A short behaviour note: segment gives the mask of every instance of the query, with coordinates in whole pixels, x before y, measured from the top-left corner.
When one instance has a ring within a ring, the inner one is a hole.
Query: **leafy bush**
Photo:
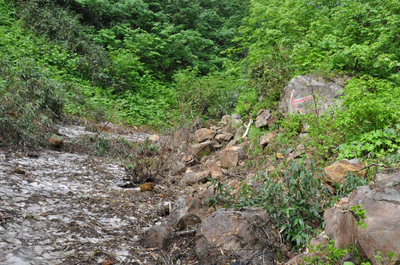
[[[255,158],[263,151],[263,147],[262,147],[259,145],[261,137],[264,135],[265,135],[266,131],[262,128],[258,128],[254,126],[251,126],[248,133],[248,138],[250,139],[249,148],[250,157]],[[262,161],[262,163],[263,165],[265,161]]]
[[[335,150],[337,146],[345,141],[345,135],[344,131],[337,127],[335,114],[333,112],[329,112],[317,118],[314,114],[310,114],[301,116],[299,117],[303,119],[304,124],[306,124],[310,127],[308,131],[308,137],[302,139],[303,143],[307,146],[315,149],[315,155],[322,161],[328,160],[335,157]]]
[[[266,209],[273,219],[282,236],[283,240],[293,247],[298,249],[304,247],[315,234],[322,229],[323,217],[324,208],[332,207],[336,200],[349,195],[356,187],[367,184],[367,180],[358,177],[352,174],[348,174],[345,182],[341,185],[336,182],[336,197],[331,193],[326,186],[322,184],[320,179],[311,161],[304,162],[298,161],[292,163],[286,172],[284,181],[277,180],[266,176],[264,172],[260,171],[257,179],[262,181],[263,185],[259,187],[250,185],[244,185],[235,201],[229,194],[229,188],[221,184],[214,184],[218,191],[217,199],[224,199],[231,203],[236,207],[250,206],[253,207],[262,207]]]
[[[99,156],[106,154],[111,148],[110,144],[110,140],[105,137],[105,135],[98,135],[100,136],[96,137],[95,147],[96,149],[97,155],[101,155]]]
[[[175,75],[175,84],[177,88],[178,100],[179,107],[182,116],[190,119],[198,115],[202,115],[208,118],[220,118],[224,115],[232,112],[238,96],[238,91],[236,83],[233,76],[225,75],[219,73],[215,73],[204,76],[198,76],[199,72],[198,69],[182,71]],[[187,117],[188,114],[192,116]]]
[[[315,17],[309,16],[313,21],[306,27],[307,31],[303,39],[298,41],[294,46],[294,57],[297,65],[301,65],[305,69],[320,67],[327,69],[340,69],[349,72],[361,72],[382,78],[387,78],[393,75],[397,75],[399,66],[398,60],[399,56],[398,44],[398,40],[392,41],[394,36],[399,33],[399,28],[395,25],[399,15],[397,11],[400,7],[400,2],[393,0],[383,2],[376,0],[360,1],[345,0],[340,2],[330,1],[331,5],[327,4],[326,1],[318,1],[308,5],[310,9],[314,9]]]
[[[50,78],[48,73],[39,67],[31,59],[21,59],[13,63],[8,61],[6,57],[0,57],[0,74],[3,78],[0,95],[4,99],[0,106],[0,129],[3,140],[7,140],[14,143],[31,144],[40,140],[35,138],[35,133],[39,125],[48,125],[51,121],[56,120],[61,118],[64,103],[63,96],[63,88],[61,83],[56,82]]]
[[[384,158],[385,164],[386,164],[394,166],[400,161],[400,152],[396,152],[398,153],[386,155],[385,160]]]
[[[70,73],[92,82],[98,85],[107,86],[112,85],[110,77],[104,70],[112,71],[112,66],[101,46],[95,44],[90,37],[90,31],[80,23],[80,16],[70,10],[57,5],[56,1],[44,0],[20,0],[16,2],[19,9],[18,14],[22,20],[26,28],[30,29],[40,35],[45,36],[47,40],[62,47],[62,49],[68,50],[61,53],[55,49],[45,52],[43,59],[52,65],[56,65],[58,68],[63,69]]]
[[[352,191],[359,186],[368,185],[369,182],[368,179],[360,177],[352,173],[348,173],[346,177],[345,181],[343,184],[335,183],[334,185],[336,189],[336,191],[337,199],[340,200],[341,198],[349,196]]]
[[[55,80],[51,71],[56,69],[47,67],[40,58],[42,48],[49,48],[43,40],[37,38],[23,30],[15,19],[15,10],[3,1],[0,1],[0,15],[2,23],[0,23],[0,34],[2,38],[0,45],[0,97],[2,101],[0,104],[0,137],[2,141],[23,146],[30,146],[44,143],[42,136],[44,132],[38,132],[40,127],[48,125],[52,122],[60,119],[63,111],[64,103],[64,84]]]
[[[367,157],[376,158],[384,158],[387,154],[392,154],[399,151],[400,147],[400,135],[392,128],[382,130],[376,130],[365,133],[359,136],[356,140],[349,142],[343,144],[338,147],[339,152],[339,158],[362,158]],[[399,124],[398,130],[400,126]]]
[[[283,129],[283,133],[280,133],[277,138],[277,141],[283,145],[287,144],[291,144],[294,140],[294,137],[298,136],[301,131],[303,124],[302,116],[298,115],[292,115],[288,114],[287,117],[278,121],[278,125],[282,127]]]
[[[0,104],[1,128],[1,138],[5,141],[16,144],[25,145],[31,145],[44,144],[46,131],[44,127],[60,120],[64,113],[72,113],[76,115],[84,116],[93,109],[92,101],[83,93],[86,83],[78,78],[71,78],[71,74],[75,73],[76,67],[75,63],[76,55],[70,54],[64,46],[53,44],[42,37],[37,37],[27,30],[23,29],[20,22],[15,20],[16,9],[0,0],[0,15],[4,23],[0,23],[0,32],[2,39],[0,46],[0,95],[3,100]],[[100,112],[101,106],[97,106]]]
[[[243,90],[240,94],[237,104],[235,108],[235,113],[236,113],[244,117],[245,116],[249,115],[251,111],[255,110],[255,106],[258,100],[258,92],[254,90],[250,89],[246,90]]]
[[[119,107],[118,116],[119,120],[129,124],[144,125],[146,124],[154,127],[167,126],[173,125],[179,116],[176,106],[177,104],[177,95],[173,88],[155,80],[151,80],[151,76],[146,77],[147,82],[142,83],[141,88],[137,93],[129,91],[126,91],[122,94],[113,95],[108,91],[103,91],[110,99],[110,107],[117,106]],[[101,97],[96,99],[102,101]]]
[[[337,124],[343,131],[343,129],[350,135],[356,135],[378,129],[383,129],[386,127],[393,127],[399,122],[400,112],[397,107],[400,103],[400,91],[395,83],[386,80],[382,80],[369,76],[363,76],[359,78],[352,78],[349,82],[345,89],[346,94],[343,98],[343,109],[337,112]]]
[[[399,32],[399,28],[395,26],[398,19],[397,11],[400,7],[400,3],[395,0],[390,0],[383,3],[378,0],[370,0],[361,2],[349,0],[335,1],[320,0],[311,2],[303,1],[288,1],[284,2],[277,0],[258,0],[251,2],[250,15],[245,20],[245,24],[242,28],[243,37],[239,40],[249,51],[248,62],[272,62],[268,57],[272,54],[283,57],[287,57],[299,72],[307,72],[311,70],[322,69],[328,70],[333,69],[343,70],[349,72],[362,72],[381,77],[391,77],[397,74],[399,65],[398,60],[399,56],[398,41],[395,37]],[[277,60],[276,66],[281,64],[280,60]]]
[[[323,248],[320,245],[314,248],[313,246],[309,246],[310,250],[310,252],[321,252],[323,256],[322,259],[319,255],[315,255],[311,258],[303,258],[304,260],[304,265],[321,264],[327,264],[331,265],[340,264],[341,259],[346,255],[346,254],[351,253],[361,262],[361,258],[359,253],[357,249],[354,245],[349,248],[345,249],[340,249],[335,247],[335,243],[334,240],[330,240],[330,242],[325,246],[327,247]],[[346,262],[343,263],[346,264]]]
[[[254,189],[248,185],[244,185],[239,196],[240,202],[235,206],[240,207],[246,206],[259,207],[264,207],[270,214],[285,241],[295,248],[301,248],[308,243],[311,238],[319,228],[323,220],[323,210],[326,203],[327,194],[320,180],[316,175],[316,171],[310,160],[310,170],[308,170],[305,163],[294,162],[285,174],[287,179],[283,182],[266,177],[263,172],[259,172],[259,177],[263,182],[264,186],[259,189]]]

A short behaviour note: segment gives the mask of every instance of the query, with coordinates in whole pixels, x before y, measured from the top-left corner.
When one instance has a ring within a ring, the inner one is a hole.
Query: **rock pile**
[[[249,143],[240,141],[244,132],[243,122],[239,115],[225,115],[217,126],[213,125],[208,128],[199,128],[193,132],[193,137],[187,137],[192,140],[184,153],[181,163],[185,165],[181,170],[174,170],[177,183],[182,187],[184,195],[179,196],[165,221],[156,224],[147,231],[141,242],[144,247],[166,249],[172,241],[178,237],[189,236],[195,238],[193,248],[197,256],[206,256],[219,251],[234,253],[239,261],[249,264],[256,264],[257,257],[264,260],[268,264],[274,264],[274,248],[280,244],[279,234],[273,226],[267,212],[263,209],[247,208],[236,210],[210,207],[208,199],[214,196],[214,190],[208,178],[227,181],[238,189],[240,183],[236,180],[229,180],[231,169],[244,168],[247,160],[247,156],[243,147]]]

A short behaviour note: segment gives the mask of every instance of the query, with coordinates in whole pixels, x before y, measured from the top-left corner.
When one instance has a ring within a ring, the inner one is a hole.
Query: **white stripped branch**
[[[247,126],[245,124],[246,129],[247,128],[243,136],[242,137],[242,138],[246,137],[249,131],[249,129],[251,125],[253,122],[253,121],[251,118]]]

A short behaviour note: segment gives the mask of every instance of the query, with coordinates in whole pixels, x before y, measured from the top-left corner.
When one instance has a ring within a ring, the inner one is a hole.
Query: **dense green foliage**
[[[236,81],[234,76],[216,72],[217,73],[210,73],[205,76],[199,76],[199,71],[197,68],[193,70],[182,70],[175,75],[175,82],[178,99],[178,103],[181,114],[185,119],[195,119],[200,114],[207,118],[211,118],[220,117],[225,114],[233,111],[236,102],[239,95],[239,92],[236,86],[238,82]]]
[[[290,244],[299,247],[307,244],[311,236],[315,233],[314,229],[319,227],[319,223],[323,221],[324,198],[326,194],[319,178],[315,178],[316,170],[311,163],[311,170],[307,170],[304,163],[294,163],[286,173],[286,180],[282,183],[271,178],[266,178],[262,171],[260,173],[264,183],[263,188],[259,190],[254,190],[250,187],[245,185],[240,196],[239,207],[250,206],[265,207],[273,218],[284,240]]]
[[[190,66],[199,68],[203,74],[220,68],[225,60],[219,53],[231,46],[231,42],[240,23],[240,19],[246,14],[246,1],[217,1],[211,0],[174,2],[170,1],[153,1],[149,0],[133,1],[99,1],[93,0],[75,1],[21,0],[17,1],[22,7],[22,17],[27,26],[42,34],[47,35],[50,39],[64,43],[73,51],[83,54],[98,55],[104,54],[101,48],[110,53],[110,57],[115,64],[118,78],[125,75],[130,85],[141,76],[146,73],[151,73],[157,80],[170,79],[174,75],[176,70],[186,68]],[[90,64],[97,63],[97,67],[108,67],[100,64],[102,58],[91,59]]]
[[[46,45],[44,41],[29,34],[22,30],[15,22],[12,15],[13,11],[9,6],[4,5],[4,2],[0,2],[0,36],[1,40],[0,45],[0,98],[2,99],[0,105],[0,135],[1,139],[25,145],[35,144],[38,140],[33,137],[39,125],[43,124],[47,124],[53,120],[59,119],[64,105],[63,84],[51,78],[52,74],[49,69],[40,61],[35,61],[33,57],[39,58],[41,54],[48,55],[49,50],[45,49]]]
[[[212,104],[224,105],[221,100],[208,101],[205,108],[194,107],[191,111],[194,116],[204,114],[210,117],[218,117],[232,109],[237,97],[231,92],[235,89],[231,77],[218,74],[224,63],[228,61],[227,55],[220,52],[236,45],[232,41],[248,9],[246,1],[215,1],[211,0],[197,1],[98,1],[94,0],[80,1],[18,0],[1,2],[1,10],[8,18],[2,21],[3,30],[7,27],[7,36],[2,41],[1,54],[8,57],[10,62],[25,57],[31,59],[34,64],[47,69],[49,78],[57,80],[70,100],[66,100],[64,111],[80,116],[104,108],[109,114],[94,113],[95,119],[110,118],[124,123],[155,126],[172,125],[181,119],[180,114],[189,105],[182,107],[182,96],[178,97],[176,86],[181,82],[193,78],[193,72],[199,78],[197,90],[221,96],[227,94],[233,99],[227,109]],[[29,35],[30,40],[20,46],[16,40],[22,35]],[[88,111],[87,104],[95,106]],[[238,54],[229,59],[239,59]],[[210,80],[203,84],[202,80]],[[218,86],[217,92],[212,90]]]
[[[245,115],[255,115],[260,108],[275,108],[282,88],[295,74],[306,74],[311,72],[328,73],[336,72],[353,76],[347,87],[343,106],[346,111],[335,112],[318,121],[308,121],[317,131],[310,144],[315,145],[332,139],[319,139],[328,129],[325,125],[334,121],[332,127],[340,127],[341,133],[332,132],[342,143],[355,140],[359,134],[391,127],[398,123],[398,112],[392,111],[398,103],[398,73],[399,69],[398,28],[400,4],[393,0],[381,2],[376,0],[360,1],[347,0],[337,1],[295,1],[291,0],[219,1],[212,0],[192,1],[157,1],[151,0],[129,1],[109,0],[105,1],[93,0],[56,1],[44,0],[8,0],[14,8],[2,1],[3,13],[9,17],[3,19],[2,29],[8,28],[8,32],[2,43],[2,54],[8,56],[10,61],[26,57],[50,71],[51,78],[64,82],[64,92],[74,100],[66,100],[65,108],[76,115],[86,111],[84,107],[71,101],[86,101],[109,110],[114,118],[132,124],[146,124],[154,126],[172,124],[178,120],[202,114],[209,118],[216,118],[232,111]],[[14,45],[21,34],[36,38],[21,45]],[[329,154],[335,146],[328,144],[321,153]],[[225,74],[218,73],[225,64]]]
[[[308,146],[316,148],[319,157],[327,159],[335,154],[336,150],[340,152],[341,157],[370,157],[377,154],[381,157],[389,153],[398,151],[397,142],[394,138],[388,139],[379,136],[371,138],[371,134],[380,134],[387,130],[396,129],[400,118],[397,108],[399,104],[399,68],[400,64],[399,35],[399,17],[400,3],[394,0],[382,1],[373,0],[363,1],[346,0],[336,1],[307,1],[255,0],[250,3],[250,15],[244,19],[244,23],[236,39],[242,46],[242,50],[247,52],[247,56],[241,63],[242,70],[246,73],[248,87],[239,98],[236,111],[242,114],[255,114],[262,106],[275,108],[280,96],[280,91],[294,75],[311,73],[327,77],[337,75],[346,75],[351,77],[345,90],[342,107],[319,117],[312,116],[292,117],[280,122],[285,128],[285,135],[280,135],[281,144],[290,144],[298,133],[302,123],[310,126],[308,139],[301,140]],[[362,147],[362,151],[355,151],[355,145]],[[261,94],[263,99],[258,103]]]
[[[299,73],[307,73],[311,70],[341,70],[350,73],[362,73],[385,78],[397,78],[399,62],[398,34],[400,30],[398,26],[400,5],[398,1],[392,0],[385,1],[371,0],[365,1],[343,0],[328,0],[306,1],[256,0],[251,2],[251,14],[246,20],[247,24],[242,29],[243,35],[240,39],[249,50],[246,60],[250,71],[257,69],[260,64],[272,66],[264,69],[265,74],[272,74],[268,71],[283,66],[283,60],[287,61],[286,68]],[[281,56],[281,60],[273,60],[277,53]]]
[[[345,249],[337,248],[336,249],[334,240],[330,240],[330,241],[325,248],[322,248],[320,244],[318,247],[309,246],[311,252],[322,252],[324,259],[315,254],[312,258],[303,257],[304,263],[302,264],[307,265],[321,264],[331,265],[340,264],[344,256],[349,253],[356,257],[359,263],[363,265],[370,265],[370,262],[366,262],[362,259],[360,254],[357,248],[353,245],[349,248]],[[354,265],[354,262],[343,262],[344,265]]]

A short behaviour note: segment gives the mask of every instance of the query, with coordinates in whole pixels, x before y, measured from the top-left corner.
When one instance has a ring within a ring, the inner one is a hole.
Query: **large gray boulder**
[[[311,112],[318,114],[325,112],[329,106],[333,106],[336,104],[340,104],[338,100],[340,95],[342,95],[346,82],[346,78],[335,78],[329,81],[321,77],[308,75],[304,76],[295,76],[283,90],[283,94],[280,102],[278,106],[280,113],[284,115],[288,114],[303,113],[303,114]]]
[[[358,245],[361,255],[365,258],[369,258],[373,264],[380,264],[375,257],[380,250],[382,253],[382,264],[400,264],[400,258],[400,173],[397,173],[379,182],[370,184],[369,186],[361,186],[355,189],[349,197],[349,203],[341,208],[328,209],[325,213],[326,233],[330,238],[335,240],[337,247],[345,247],[350,243]],[[367,227],[362,229],[356,225],[356,220],[353,214],[347,210],[350,208],[361,204],[366,211],[366,217],[365,222]],[[397,257],[390,262],[387,253],[391,250]]]

